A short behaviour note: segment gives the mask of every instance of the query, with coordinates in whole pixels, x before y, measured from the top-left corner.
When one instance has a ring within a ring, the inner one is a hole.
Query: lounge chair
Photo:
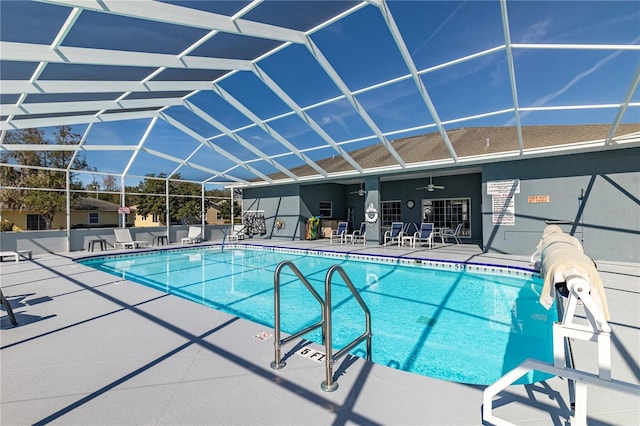
[[[403,234],[404,224],[403,222],[392,222],[392,226],[390,231],[386,231],[384,235],[384,245],[386,246],[389,241],[392,243],[397,242],[399,246],[401,243],[401,239]]]
[[[448,229],[443,231],[441,235],[441,239],[442,239],[444,243],[448,237],[452,237],[456,241],[456,245],[461,243],[459,236],[463,226],[463,223],[459,223],[456,227],[455,230]]]
[[[22,258],[31,260],[32,258],[32,250],[18,250],[14,251],[4,251],[0,252],[0,261],[4,260],[5,257],[13,257],[15,261],[16,262],[17,262]]]
[[[125,228],[114,229],[116,240],[114,244],[116,248],[122,248],[126,249],[128,248],[135,249],[142,246],[146,247],[150,244],[148,241],[138,240],[133,240],[129,229]]]
[[[181,243],[184,244],[193,244],[198,243],[202,241],[201,236],[201,228],[199,227],[193,226],[189,226],[189,230],[188,235],[189,236],[181,238]]]
[[[227,242],[232,241],[236,241],[243,240],[246,236],[244,229],[245,229],[243,225],[234,225],[232,229],[230,229],[230,233],[228,234],[226,238]]]
[[[330,235],[330,244],[333,244],[334,240],[339,240],[341,244],[345,242],[348,228],[348,222],[340,222],[338,223],[338,227],[336,230],[332,230],[331,234]]]
[[[433,244],[434,228],[434,223],[421,223],[420,229],[414,234],[413,239],[413,244],[414,248],[417,243],[426,243],[429,248],[431,248]]]
[[[359,243],[361,240],[363,245],[367,244],[366,243],[366,222],[361,222],[360,229],[353,232],[353,234],[346,236],[351,239],[351,243],[354,244]]]

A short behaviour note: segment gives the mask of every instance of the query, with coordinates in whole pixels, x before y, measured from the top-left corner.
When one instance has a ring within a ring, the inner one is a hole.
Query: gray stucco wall
[[[299,196],[300,192],[298,185],[284,185],[256,188],[248,188],[243,190],[243,211],[258,210],[264,211],[266,227],[266,234],[262,236],[255,236],[255,238],[269,238],[273,237],[290,239],[299,238],[300,234],[300,224],[301,220]],[[284,223],[284,227],[278,230],[275,226],[276,219],[281,219]]]
[[[563,230],[577,237],[583,244],[585,253],[595,259],[640,262],[640,148],[629,148],[589,154],[582,154],[491,164],[483,166],[483,207],[484,239],[483,244],[485,251],[494,251],[513,254],[532,254],[535,249],[547,220],[561,220],[573,223],[561,226]],[[515,195],[515,226],[492,225],[491,195],[487,195],[487,181],[520,179],[520,193]],[[549,203],[528,203],[528,197],[535,195],[549,195]],[[583,189],[585,194],[581,205],[578,199]]]

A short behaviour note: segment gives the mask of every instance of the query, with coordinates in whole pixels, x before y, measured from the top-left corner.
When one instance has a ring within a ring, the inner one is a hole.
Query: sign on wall
[[[487,182],[487,194],[492,196],[492,221],[494,225],[515,225],[515,194],[520,192],[520,182],[518,178],[514,180],[491,181]]]

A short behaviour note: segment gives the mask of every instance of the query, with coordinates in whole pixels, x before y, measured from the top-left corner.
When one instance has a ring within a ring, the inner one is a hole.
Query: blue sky
[[[507,5],[511,44],[632,45],[637,49],[535,49],[514,47],[512,51],[519,108],[603,105],[599,108],[521,112],[522,125],[612,123],[619,109],[605,106],[623,102],[640,62],[640,4],[636,1],[509,1]],[[497,113],[514,107],[508,60],[504,49],[485,53],[505,43],[499,1],[389,1],[388,7],[445,129],[462,127],[515,125],[514,112]],[[366,6],[309,36],[379,129],[389,139],[436,131],[434,120],[416,86],[378,7]],[[206,30],[84,11],[62,43],[67,46],[177,54],[205,34]],[[315,161],[336,154],[334,149],[251,71],[240,71],[219,82],[219,86],[295,146]],[[301,109],[342,96],[341,91],[305,46],[293,44],[256,63]],[[2,1],[2,41],[50,44],[68,15],[71,8],[48,4]],[[303,164],[301,160],[213,91],[200,91],[188,100],[242,139],[288,168]],[[305,111],[332,140],[348,151],[377,143],[373,130],[346,99],[338,99]],[[316,15],[344,9],[357,3],[266,2],[244,15],[244,19],[309,30]],[[172,106],[164,112],[219,148],[266,174],[278,171],[265,161],[256,161],[256,154],[183,106]],[[113,67],[59,64],[48,64],[40,77],[44,80],[73,79],[142,79],[157,69],[153,67]],[[280,44],[274,41],[256,39],[248,46],[239,35],[219,34],[189,53],[193,56],[213,56],[249,59]],[[87,145],[138,145],[150,122],[150,118],[121,122],[96,123],[88,134]],[[163,120],[158,120],[143,146],[183,160],[201,144]],[[256,175],[208,149],[199,149],[190,161],[247,180]],[[104,152],[87,151],[88,162],[109,173],[121,173],[128,162],[132,151]],[[139,176],[151,172],[170,172],[177,168],[175,162],[140,152],[128,173]],[[153,80],[212,80],[223,73],[204,70],[169,70],[159,73]],[[237,13],[248,2],[166,2],[227,14]],[[34,68],[34,63],[2,61],[2,79],[28,79]],[[622,122],[640,122],[640,95],[637,89]],[[178,170],[187,179],[204,180],[212,173],[184,166]],[[123,94],[118,93],[75,95],[72,99],[114,99]],[[59,95],[29,95],[25,102],[58,101]],[[443,64],[483,52],[477,58],[447,66]],[[15,102],[15,97],[3,93],[2,104]],[[179,97],[189,92],[168,92],[161,97]],[[371,87],[395,79],[401,80],[377,89]],[[74,125],[74,131],[83,134],[87,125]],[[150,96],[133,93],[128,99]]]

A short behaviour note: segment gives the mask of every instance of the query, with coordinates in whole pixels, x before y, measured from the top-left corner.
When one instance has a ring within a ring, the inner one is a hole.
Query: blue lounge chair
[[[338,227],[336,230],[332,230],[330,237],[330,243],[333,244],[334,240],[339,240],[341,244],[345,242],[348,228],[348,223],[346,222],[340,222],[338,223]]]
[[[431,248],[433,244],[434,228],[434,223],[421,223],[420,229],[414,235],[413,244],[414,248],[417,243],[426,243],[429,248]]]
[[[384,246],[390,241],[392,243],[396,242],[399,246],[401,243],[401,239],[403,234],[404,224],[403,222],[392,222],[392,226],[390,231],[386,231],[384,235]]]
[[[361,240],[363,245],[366,244],[366,222],[361,222],[360,229],[353,232],[353,234],[346,236],[351,238],[352,245],[360,242]]]

